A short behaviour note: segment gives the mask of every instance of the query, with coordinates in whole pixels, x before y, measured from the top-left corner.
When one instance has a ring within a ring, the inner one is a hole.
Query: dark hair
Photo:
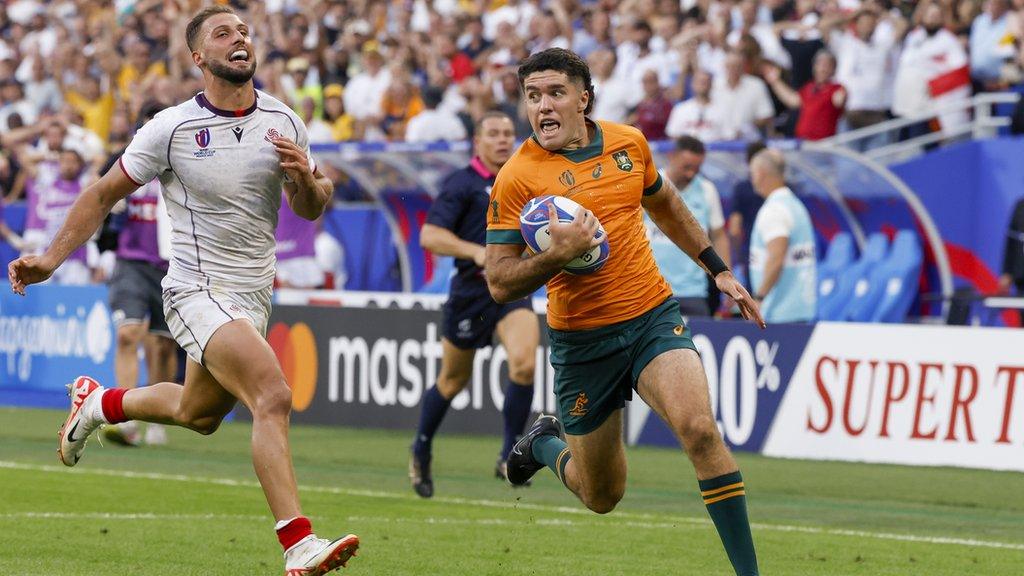
[[[476,120],[474,124],[474,133],[477,134],[482,130],[484,122],[489,119],[494,118],[508,119],[514,126],[514,121],[510,115],[504,111],[495,109],[487,111]]]
[[[200,30],[207,19],[218,14],[235,14],[234,10],[230,7],[225,5],[213,5],[199,11],[189,22],[186,28],[186,42],[190,51],[195,51],[196,44]]]
[[[528,57],[520,62],[518,70],[518,78],[521,89],[525,90],[525,80],[530,74],[543,71],[552,70],[565,73],[570,81],[582,83],[584,90],[588,92],[589,98],[583,114],[588,114],[592,111],[595,100],[594,89],[589,68],[585,61],[577,54],[569,50],[561,48],[549,48]]]
[[[427,86],[422,91],[421,98],[426,108],[431,109],[435,109],[442,102],[444,95],[443,91],[439,88],[435,86]]]
[[[147,122],[153,118],[159,112],[167,107],[159,101],[150,99],[143,103],[138,114],[136,126],[136,131],[142,127]]]
[[[697,138],[689,135],[683,135],[675,141],[676,150],[690,152],[702,156],[706,154],[706,148],[703,142]]]
[[[748,143],[746,147],[746,158],[748,165],[753,158],[753,157],[763,150],[767,148],[767,146],[765,142],[759,140]]]

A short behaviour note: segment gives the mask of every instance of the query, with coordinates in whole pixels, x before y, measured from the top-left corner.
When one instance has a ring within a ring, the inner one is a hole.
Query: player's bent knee
[[[135,349],[140,343],[142,339],[143,333],[139,324],[131,324],[118,328],[116,335],[116,340],[118,348],[127,349]]]
[[[279,384],[268,386],[261,390],[255,399],[254,405],[251,408],[254,418],[263,417],[286,417],[290,414],[292,402],[292,394],[291,390],[282,379]]]
[[[510,363],[509,376],[511,381],[520,384],[528,384],[532,385],[534,383],[535,369],[535,365],[532,363],[514,366]]]
[[[607,490],[585,495],[583,501],[586,507],[592,511],[599,514],[606,514],[612,512],[621,500],[624,494],[624,487],[621,489],[615,489]]]
[[[182,426],[192,430],[204,436],[213,434],[221,425],[223,418],[222,416],[195,416],[179,413],[176,418],[177,422]]]
[[[717,427],[714,421],[708,418],[693,418],[677,425],[677,434],[688,453],[693,457],[702,455],[713,449],[721,441]]]

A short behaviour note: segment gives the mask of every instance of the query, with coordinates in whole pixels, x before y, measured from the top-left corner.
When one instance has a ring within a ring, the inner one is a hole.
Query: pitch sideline
[[[939,537],[806,526],[752,523],[752,528],[771,531],[841,536],[944,545],[952,545],[1024,551],[1024,544],[951,537]],[[69,468],[51,465],[39,465],[0,460],[0,469],[33,471],[53,473],[94,475],[123,478],[186,482],[260,489],[258,482],[223,478],[103,469]],[[450,504],[509,509],[520,509],[562,514],[591,515],[589,511],[581,508],[543,505],[514,502],[446,497],[434,497],[430,501]],[[617,520],[621,518],[635,519],[632,527],[661,529],[678,528],[678,524],[705,525],[710,523],[709,519],[681,516],[677,517],[629,512],[617,512],[614,517],[601,524],[631,524]],[[421,500],[411,494],[401,494],[393,492],[320,486],[299,485],[300,491],[352,496],[406,500]],[[480,523],[501,523],[501,519],[480,519]],[[433,519],[433,523],[440,523],[446,519]]]

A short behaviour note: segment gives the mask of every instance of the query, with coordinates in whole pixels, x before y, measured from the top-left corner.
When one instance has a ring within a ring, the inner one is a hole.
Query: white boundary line
[[[951,545],[1024,551],[1024,544],[951,537],[939,537],[805,526],[752,523],[752,528],[768,531],[827,535],[944,545]],[[0,469],[46,472],[52,473],[93,475],[124,478],[197,483],[236,487],[259,488],[258,482],[222,478],[102,469],[70,468],[59,466],[31,464],[0,460]],[[531,519],[532,523],[546,525],[617,525],[636,528],[665,529],[677,529],[684,525],[711,525],[710,519],[680,516],[671,516],[625,512],[616,512],[614,517],[597,522],[582,522],[564,519]],[[430,501],[448,504],[494,508],[531,510],[550,513],[594,516],[590,511],[577,507],[555,506],[503,501],[446,497],[435,497]],[[300,491],[361,497],[420,501],[417,496],[384,491],[301,485]],[[392,521],[442,524],[487,524],[500,525],[517,523],[503,519],[477,519],[427,518],[422,520],[408,519],[396,519]],[[125,514],[125,519],[170,518],[174,515]],[[362,517],[348,517],[352,520],[381,522],[384,518]],[[229,518],[248,519],[256,517],[247,516],[209,515],[210,518]],[[46,513],[36,513],[38,517],[62,517]],[[119,515],[113,514],[108,517],[116,520]],[[0,514],[0,519],[14,516]],[[73,517],[86,517],[91,515],[81,514]],[[188,514],[180,518],[191,518]]]

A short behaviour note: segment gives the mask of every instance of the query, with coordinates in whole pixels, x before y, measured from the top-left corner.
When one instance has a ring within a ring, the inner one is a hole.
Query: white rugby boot
[[[68,417],[58,433],[59,441],[58,454],[63,464],[70,467],[77,464],[85,447],[88,437],[97,429],[105,423],[102,418],[102,410],[100,404],[102,395],[105,390],[99,383],[87,376],[80,376],[66,386],[71,402],[70,411]]]
[[[351,534],[333,541],[322,539],[310,534],[291,547],[284,553],[285,561],[285,576],[320,576],[341,567],[345,567],[348,560],[355,555],[359,544],[358,536]]]

